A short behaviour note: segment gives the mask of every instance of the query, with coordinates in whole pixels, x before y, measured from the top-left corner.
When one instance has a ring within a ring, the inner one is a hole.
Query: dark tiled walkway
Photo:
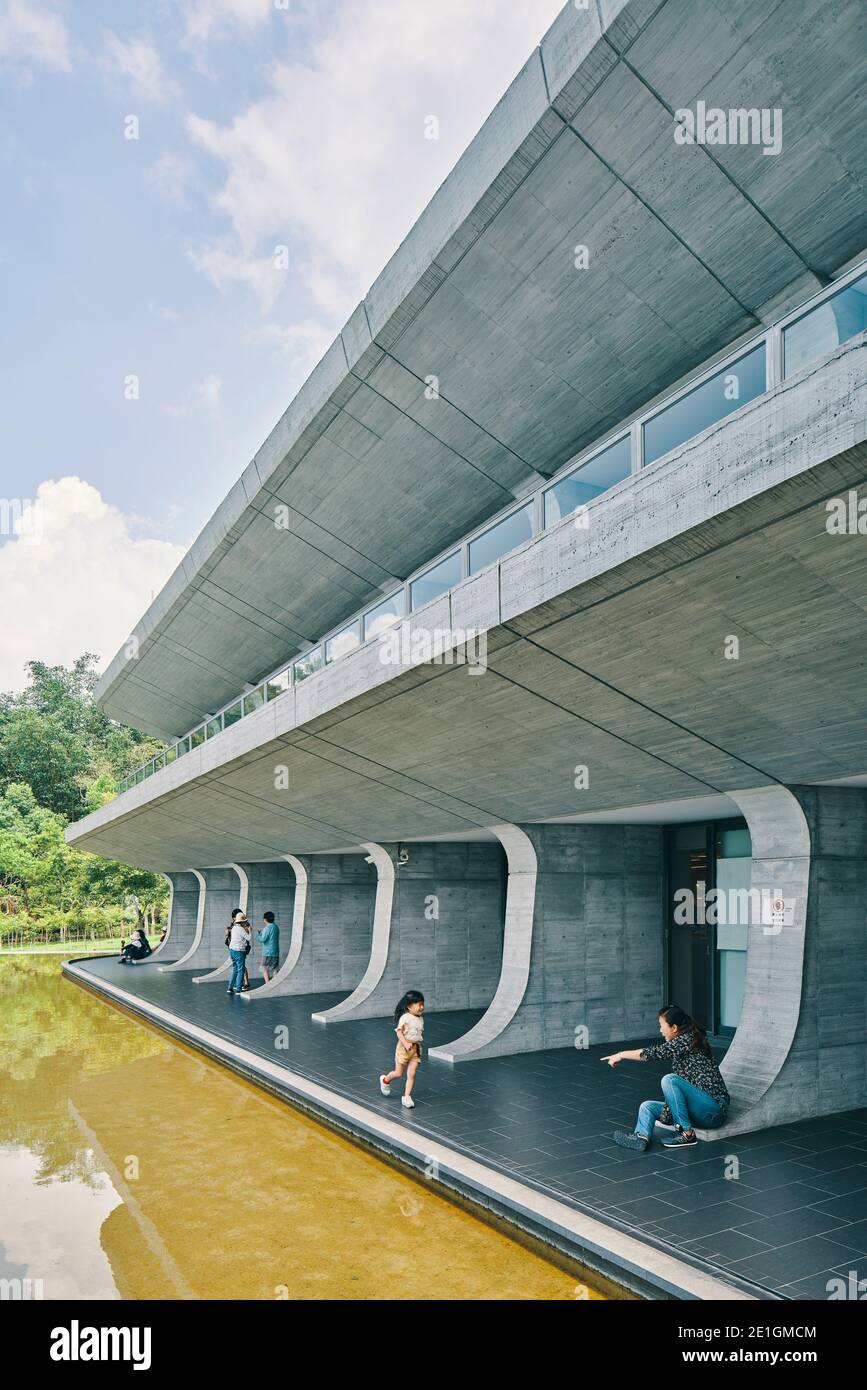
[[[226,996],[224,983],[193,986],[190,971],[161,975],[155,965],[126,968],[104,959],[88,962],[85,968],[193,1022],[464,1152],[595,1215],[794,1299],[827,1298],[826,1284],[833,1275],[867,1277],[867,1110],[853,1111],[670,1153],[656,1143],[646,1156],[618,1149],[609,1138],[614,1127],[631,1128],[639,1101],[657,1093],[661,1065],[622,1063],[615,1071],[599,1063],[601,1055],[638,1041],[634,1038],[583,1053],[567,1048],[454,1066],[424,1062],[416,1085],[416,1111],[404,1112],[395,1091],[389,1099],[380,1096],[376,1076],[390,1065],[395,1039],[388,1019],[315,1026],[309,1013],[338,1001],[342,995],[312,995],[250,1003]],[[430,1047],[459,1037],[480,1015],[475,1011],[426,1015],[426,1045]],[[275,1027],[288,1025],[288,1049],[275,1051]],[[733,1155],[738,1163],[737,1177],[725,1176]]]

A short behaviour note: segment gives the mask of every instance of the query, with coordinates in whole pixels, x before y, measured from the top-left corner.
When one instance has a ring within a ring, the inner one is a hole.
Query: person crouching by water
[[[619,1146],[632,1150],[646,1151],[650,1145],[655,1124],[675,1133],[663,1141],[664,1148],[679,1149],[698,1143],[693,1124],[703,1128],[716,1128],[724,1123],[730,1103],[730,1096],[704,1032],[694,1020],[677,1005],[665,1005],[659,1012],[659,1027],[663,1042],[640,1049],[619,1052],[603,1058],[612,1068],[624,1060],[663,1060],[671,1062],[673,1070],[662,1078],[661,1085],[664,1100],[645,1101],[640,1105],[635,1132],[616,1131],[612,1137]]]
[[[137,927],[131,937],[130,942],[122,946],[120,957],[120,963],[127,965],[146,958],[152,954],[152,949],[143,928]]]
[[[408,991],[397,1004],[394,1015],[396,1027],[397,1042],[394,1071],[380,1076],[380,1088],[383,1095],[390,1095],[390,1083],[401,1078],[406,1070],[407,1076],[402,1105],[406,1108],[415,1108],[412,1094],[416,1073],[422,1057],[422,1046],[424,1027],[422,1016],[425,1006],[424,995],[417,991]]]
[[[264,927],[256,930],[260,939],[262,954],[262,966],[265,982],[268,983],[277,972],[279,963],[279,928],[275,920],[275,915],[273,911],[266,911],[263,915]]]
[[[243,914],[237,914],[234,918],[228,934],[229,955],[232,963],[232,969],[227,994],[231,995],[241,992],[243,986],[245,973],[246,955],[251,943],[251,932],[248,924]]]

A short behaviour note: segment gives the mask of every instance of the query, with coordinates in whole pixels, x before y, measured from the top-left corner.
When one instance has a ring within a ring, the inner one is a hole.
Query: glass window
[[[629,436],[625,436],[552,486],[544,495],[544,526],[550,527],[570,515],[593,498],[608,490],[631,473],[631,449]]]
[[[266,698],[271,701],[290,689],[290,672],[288,668],[286,670],[270,678],[266,684]]]
[[[305,680],[323,668],[322,648],[318,647],[306,653],[293,664],[293,673],[296,684]]]
[[[189,736],[191,748],[196,748],[204,742],[205,734],[204,725],[192,732]]]
[[[765,343],[761,344],[738,361],[728,365],[645,423],[643,464],[647,465],[766,391],[765,360]]]
[[[167,765],[175,761],[177,754],[177,745],[174,745],[167,748],[165,752],[165,759]]]
[[[399,590],[374,608],[364,615],[363,624],[365,641],[375,638],[390,628],[404,616],[404,591]]]
[[[718,891],[716,944],[718,956],[718,992],[719,1026],[726,1031],[737,1029],[744,997],[749,924],[762,920],[760,908],[752,901],[751,888],[752,863],[750,833],[746,827],[720,829],[716,842],[716,886]]]
[[[461,552],[456,551],[413,581],[410,586],[410,596],[411,610],[415,611],[460,582],[462,575]]]
[[[175,745],[177,753],[177,757],[179,758],[189,752],[190,748],[190,741],[189,736],[186,736]]]
[[[360,625],[358,620],[325,641],[325,660],[328,664],[356,649],[360,644]]]
[[[228,728],[242,718],[242,701],[238,700],[232,705],[223,711],[223,728]]]
[[[262,706],[265,702],[265,687],[263,685],[244,695],[243,700],[243,714],[246,716]]]
[[[471,542],[469,549],[469,573],[472,574],[514,549],[533,536],[533,504],[529,503],[494,526]]]
[[[223,727],[222,720],[222,716],[219,715],[206,723],[206,737],[209,739],[214,737],[221,732]]]
[[[818,306],[784,330],[784,376],[792,375],[810,362],[830,352],[839,345],[867,329],[867,274]]]

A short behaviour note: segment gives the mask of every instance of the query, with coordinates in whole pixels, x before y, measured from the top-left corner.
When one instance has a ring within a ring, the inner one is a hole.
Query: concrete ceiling
[[[757,785],[839,780],[867,770],[867,549],[858,537],[829,538],[817,470],[763,496],[762,524],[742,505],[742,534],[701,548],[706,526],[689,531],[694,556],[654,575],[638,560],[625,567],[607,597],[576,588],[493,633],[486,674],[472,678],[465,667],[427,668],[403,675],[291,732],[112,820],[109,806],[71,838],[81,847],[154,868],[180,868],[381,841],[468,834],[501,821],[593,817],[637,807],[636,820],[646,820],[659,803],[676,803],[676,812],[728,806],[727,792]],[[867,479],[867,445],[822,468],[833,496],[846,469],[846,483]],[[738,660],[725,660],[725,642],[734,634],[741,640]],[[576,791],[574,775],[579,764],[589,767],[590,786]],[[288,790],[275,790],[275,768],[288,768]]]
[[[760,319],[765,305],[819,285],[867,243],[867,140],[856,53],[865,51],[867,8],[860,0],[836,0],[817,11],[813,0],[606,0],[585,12],[568,5],[137,628],[138,658],[114,657],[98,691],[110,716],[167,737],[178,735],[510,501]],[[714,105],[783,108],[783,153],[767,158],[756,146],[675,146],[671,112],[700,98]],[[575,270],[572,249],[581,242],[590,248],[590,269]],[[438,375],[441,399],[426,400],[423,383]],[[275,528],[275,507],[288,507],[288,529]]]

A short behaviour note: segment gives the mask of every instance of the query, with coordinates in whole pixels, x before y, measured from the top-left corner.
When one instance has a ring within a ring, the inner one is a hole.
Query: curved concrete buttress
[[[229,978],[231,972],[232,962],[227,950],[225,959],[205,975],[193,977],[193,983],[197,984]],[[249,894],[249,876],[239,864],[233,863],[227,866],[237,874],[240,886],[238,905],[246,915]]]
[[[514,1018],[523,1000],[529,979],[538,865],[534,846],[525,832],[515,825],[504,824],[490,827],[502,844],[507,856],[508,873],[501,973],[494,997],[482,1017],[470,1030],[452,1043],[430,1049],[429,1057],[453,1063],[477,1054],[494,1043]]]
[[[295,888],[290,945],[286,958],[271,981],[260,986],[254,990],[245,991],[241,996],[246,1002],[286,994],[286,987],[301,960],[305,941],[305,921],[307,910],[309,877],[305,864],[295,855],[287,854],[283,856],[295,873]]]
[[[372,861],[377,871],[377,879],[370,958],[361,981],[347,998],[331,1009],[310,1015],[313,1021],[325,1024],[351,1018],[356,1010],[368,999],[381,980],[388,961],[395,882],[395,868],[392,856],[383,846],[373,843],[363,843],[361,848],[367,852],[368,862]]]
[[[186,952],[177,960],[171,963],[158,966],[159,970],[165,972],[186,968],[193,968],[186,962],[191,962],[199,948],[202,940],[204,926],[206,895],[207,890],[204,875],[199,871],[194,869],[189,871],[197,880],[199,889],[195,929],[192,942]]]
[[[167,929],[165,939],[155,947],[148,962],[153,962],[157,956],[165,954],[172,936],[174,899],[174,881],[167,873],[160,874],[169,885],[169,899],[167,913]]]
[[[752,842],[751,888],[776,894],[794,901],[793,924],[775,931],[758,919],[749,924],[744,998],[738,1028],[721,1068],[733,1100],[730,1123],[720,1132],[720,1138],[747,1111],[757,1106],[779,1076],[794,1041],[800,1015],[804,966],[811,863],[811,835],[802,807],[791,791],[781,785],[729,792],[746,818]]]
[[[742,809],[752,837],[752,889],[789,900],[790,910],[779,925],[769,925],[753,910],[749,927],[744,998],[737,1031],[721,1068],[733,1101],[728,1120],[720,1129],[699,1131],[704,1139],[725,1141],[727,1136],[857,1107],[867,1103],[867,1025],[863,1005],[863,982],[867,968],[867,940],[864,929],[867,894],[864,865],[867,854],[867,793],[862,788],[821,786],[787,787],[777,786],[728,793]]]

